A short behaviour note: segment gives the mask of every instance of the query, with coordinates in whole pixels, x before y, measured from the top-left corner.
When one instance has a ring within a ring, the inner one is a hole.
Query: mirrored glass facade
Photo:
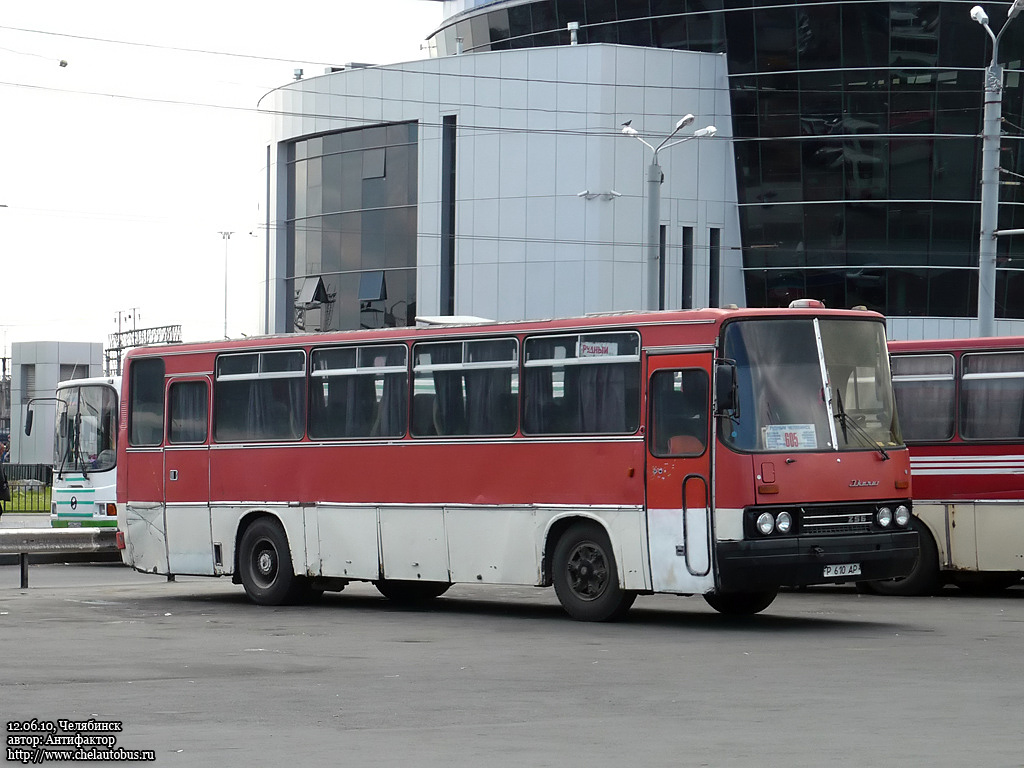
[[[867,306],[891,316],[971,317],[976,314],[983,84],[992,46],[986,32],[969,17],[974,0],[934,2],[754,2],[750,0],[542,0],[538,2],[487,3],[452,17],[429,41],[437,56],[466,52],[570,44],[569,22],[579,23],[578,43],[604,42],[725,53],[728,61],[747,302],[749,306],[781,306],[798,297],[817,297],[834,307]],[[1024,229],[1024,164],[1019,139],[1024,133],[1024,93],[1019,72],[1024,51],[1024,21],[1016,18],[1001,38],[999,58],[1005,69],[999,229]],[[1024,319],[1024,235],[999,237],[996,317]],[[994,31],[1004,25],[1009,2],[984,3]]]
[[[294,310],[288,330],[331,330],[413,325],[416,309],[417,123],[408,122],[340,131],[291,142],[288,147],[287,271]]]

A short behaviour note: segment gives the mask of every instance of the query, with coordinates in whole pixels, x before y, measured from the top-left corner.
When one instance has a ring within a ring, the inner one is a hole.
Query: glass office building
[[[975,0],[932,2],[753,2],[749,0],[545,0],[478,3],[448,0],[449,18],[428,40],[433,56],[569,44],[573,34],[580,44],[601,42],[726,54],[731,105],[744,282],[748,306],[778,306],[808,295],[835,307],[865,305],[893,317],[969,318],[977,313],[982,106],[985,70],[992,52],[989,36],[969,15]],[[1019,140],[1024,133],[1020,72],[1024,40],[1024,22],[1016,18],[1001,39],[999,60],[1005,67],[999,230],[1024,228],[1024,169]],[[998,238],[996,318],[1024,319],[1024,235]],[[1002,29],[1010,2],[985,2],[993,31]]]

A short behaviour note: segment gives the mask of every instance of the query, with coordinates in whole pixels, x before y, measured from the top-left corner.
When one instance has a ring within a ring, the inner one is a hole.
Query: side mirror
[[[733,415],[738,406],[736,371],[735,361],[730,360],[720,360],[715,363],[715,416]]]
[[[24,432],[26,436],[30,436],[32,428],[34,416],[34,411],[30,409],[27,411],[26,418],[24,428]]]

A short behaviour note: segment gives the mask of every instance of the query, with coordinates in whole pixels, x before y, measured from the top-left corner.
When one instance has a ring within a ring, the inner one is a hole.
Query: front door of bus
[[[700,595],[714,587],[711,553],[712,535],[710,417],[710,375],[713,359],[712,352],[648,356],[647,507],[652,580],[654,591]]]
[[[214,564],[209,503],[210,485],[210,455],[208,417],[210,382],[206,377],[199,379],[172,379],[167,388],[167,440],[164,453],[165,523],[169,572],[175,574],[214,575]]]

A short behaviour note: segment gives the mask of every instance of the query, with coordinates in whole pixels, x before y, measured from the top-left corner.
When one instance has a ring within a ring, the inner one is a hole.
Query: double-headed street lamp
[[[996,268],[998,225],[999,184],[1000,162],[1000,141],[1002,114],[1003,71],[997,60],[1000,39],[1012,20],[1024,9],[1024,0],[1015,0],[1009,10],[1006,22],[997,35],[989,26],[989,19],[982,6],[974,6],[970,12],[971,18],[985,28],[993,43],[991,59],[986,74],[982,139],[982,159],[978,294],[978,334],[983,337],[994,335]]]
[[[674,141],[670,141],[681,129],[693,123],[695,117],[691,114],[687,114],[677,122],[673,131],[656,146],[649,143],[628,123],[623,125],[622,133],[635,138],[649,148],[652,152],[651,163],[648,168],[647,185],[648,216],[647,221],[647,268],[644,306],[648,310],[657,310],[661,308],[660,274],[661,255],[660,220],[660,187],[664,180],[664,175],[658,163],[658,155],[661,150],[670,148],[694,138],[713,136],[717,133],[717,128],[712,125],[696,130],[693,134]]]

